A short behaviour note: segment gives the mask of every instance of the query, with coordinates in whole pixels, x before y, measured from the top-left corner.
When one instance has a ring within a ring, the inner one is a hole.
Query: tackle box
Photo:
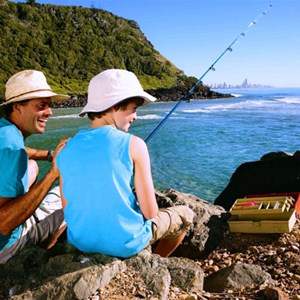
[[[229,226],[231,232],[256,233],[286,233],[290,232],[295,224],[297,216],[300,212],[300,193],[295,193],[274,194],[256,195],[249,195],[243,198],[240,198],[236,200],[230,210],[231,217],[228,222]]]

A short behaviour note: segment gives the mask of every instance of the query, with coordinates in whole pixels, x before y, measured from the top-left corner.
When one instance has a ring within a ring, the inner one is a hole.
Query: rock
[[[204,290],[210,292],[222,292],[227,289],[238,288],[241,286],[249,286],[253,285],[256,286],[264,284],[272,283],[272,279],[270,274],[262,270],[261,267],[255,265],[251,265],[243,263],[233,264],[232,266],[221,269],[221,270],[206,277],[204,283]]]
[[[145,281],[148,287],[153,293],[155,295],[161,300],[165,300],[168,299],[168,294],[170,289],[171,279],[170,273],[169,273],[167,268],[165,266],[161,265],[154,269],[150,268],[148,271],[146,280]]]
[[[262,299],[271,300],[289,300],[289,296],[278,288],[274,287],[267,287],[260,291],[259,290],[258,296],[263,297],[265,297]]]
[[[167,258],[163,258],[158,255],[152,255],[146,249],[136,256],[127,261],[127,265],[140,273],[146,284],[146,285],[150,287],[154,294],[160,297],[160,299],[168,299],[164,297],[169,289],[171,281],[175,285],[187,292],[200,292],[203,290],[204,272],[194,261],[187,259],[181,259],[173,257]]]
[[[144,280],[147,286],[153,291],[154,295],[158,296],[160,300],[166,299],[170,288],[171,277],[165,264],[165,259],[157,255],[152,255],[148,250],[144,250],[136,256],[132,258],[128,259],[127,264],[135,270],[139,272]]]
[[[183,259],[171,257],[167,261],[167,266],[169,271],[171,275],[172,283],[176,286],[180,287],[183,290],[190,293],[197,293],[203,291],[204,277],[204,272],[195,262],[188,259]]]
[[[289,157],[293,155],[293,154],[287,152],[279,151],[277,152],[271,152],[264,155],[260,158],[261,161],[268,160],[278,159],[280,158]]]
[[[148,93],[157,98],[156,102],[177,101],[181,100],[185,96],[187,91],[191,87],[179,86],[175,86],[170,88],[159,88],[155,90],[147,90]],[[200,88],[198,85],[192,94],[189,95],[189,100],[192,99],[198,100],[203,99],[209,99],[228,98],[235,97],[230,94],[225,94],[210,90],[207,86]],[[87,101],[87,94],[80,95],[71,95],[71,99],[64,101],[58,102],[54,102],[53,105],[54,108],[63,108],[78,107],[82,107],[86,105]],[[0,98],[0,103],[2,102]]]
[[[30,299],[62,299],[66,300],[81,299],[86,299],[100,288],[109,283],[109,281],[119,273],[124,271],[126,268],[126,264],[119,260],[117,260],[105,266],[100,266],[96,265],[89,267],[60,276],[48,281],[32,291],[26,292],[14,297],[13,300]]]
[[[300,182],[300,155],[295,155],[291,156],[287,155],[278,155],[280,156],[272,159],[265,159],[258,161],[242,163],[233,174],[228,184],[219,196],[215,199],[214,204],[219,205],[228,210],[229,210],[237,198],[242,198],[248,195],[259,194],[282,193],[294,192],[299,190]],[[273,156],[273,155],[267,153],[264,157]]]

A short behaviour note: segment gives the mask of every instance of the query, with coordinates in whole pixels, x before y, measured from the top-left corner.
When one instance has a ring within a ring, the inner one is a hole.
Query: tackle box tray
[[[275,194],[253,195],[245,196],[247,197],[237,199],[231,208],[230,211],[231,216],[228,222],[229,226],[231,232],[258,233],[286,233],[291,231],[296,221],[297,216],[300,212],[300,193],[285,193],[283,194]]]

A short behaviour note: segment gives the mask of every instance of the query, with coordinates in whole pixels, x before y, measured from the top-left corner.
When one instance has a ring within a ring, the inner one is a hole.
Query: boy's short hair
[[[90,120],[94,120],[96,118],[100,118],[107,113],[110,109],[114,108],[116,110],[125,110],[128,105],[133,102],[137,104],[137,106],[142,106],[144,102],[144,99],[140,97],[133,97],[124,100],[118,103],[111,108],[108,109],[104,111],[98,112],[89,112],[87,113],[88,117]]]

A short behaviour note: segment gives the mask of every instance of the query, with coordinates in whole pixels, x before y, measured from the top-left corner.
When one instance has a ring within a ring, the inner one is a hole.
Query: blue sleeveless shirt
[[[85,252],[102,253],[113,256],[126,258],[136,254],[146,247],[152,237],[151,220],[145,220],[142,214],[133,190],[133,163],[129,153],[131,135],[108,126],[80,131],[68,141],[66,146],[57,157],[57,164],[63,180],[63,194],[68,203],[64,210],[67,228],[68,241],[80,250]]]

